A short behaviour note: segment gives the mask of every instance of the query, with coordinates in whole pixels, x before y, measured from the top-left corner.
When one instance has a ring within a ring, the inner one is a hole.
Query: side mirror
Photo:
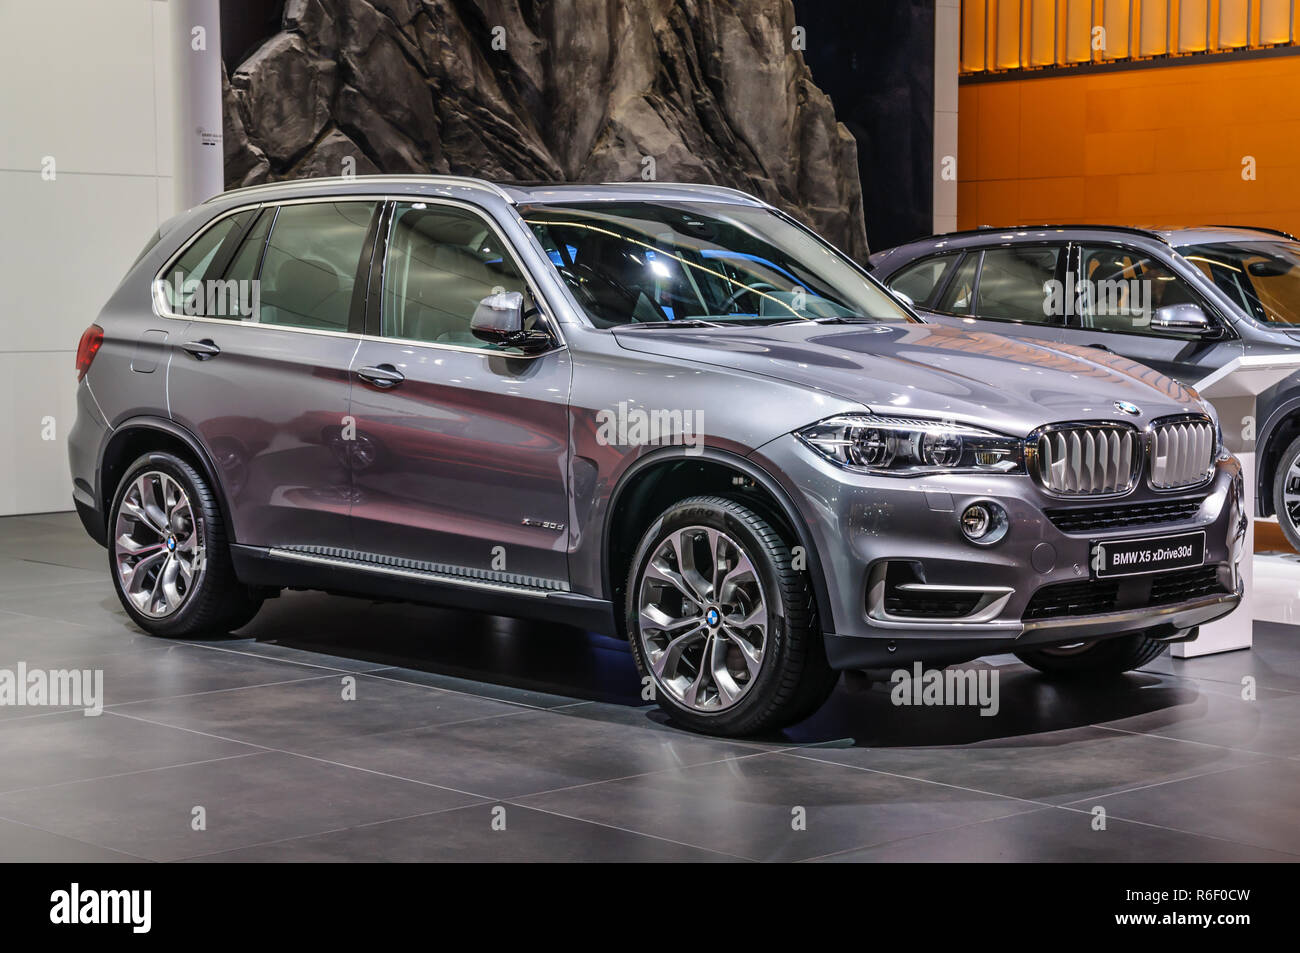
[[[910,309],[915,309],[916,306],[914,301],[906,294],[896,289],[890,288],[889,291],[896,299]]]
[[[1218,329],[1198,304],[1185,303],[1165,306],[1157,309],[1152,316],[1150,325],[1153,330],[1210,337],[1218,335]]]
[[[523,295],[519,292],[500,292],[481,299],[471,319],[470,331],[476,338],[503,347],[518,347],[526,351],[538,351],[550,346],[551,337],[542,330],[527,330],[524,326]]]

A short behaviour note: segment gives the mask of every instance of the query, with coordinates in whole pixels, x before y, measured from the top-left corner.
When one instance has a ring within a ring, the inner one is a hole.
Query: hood
[[[638,352],[735,369],[791,383],[862,404],[876,413],[943,417],[1020,437],[1045,424],[1084,420],[1116,420],[1141,426],[1160,416],[1188,412],[1212,413],[1191,389],[1143,365],[1098,349],[1059,344],[1050,345],[988,333],[952,329],[930,324],[820,325],[811,322],[770,327],[615,329],[619,345]],[[1120,400],[1138,406],[1140,415],[1125,414],[1115,406]]]

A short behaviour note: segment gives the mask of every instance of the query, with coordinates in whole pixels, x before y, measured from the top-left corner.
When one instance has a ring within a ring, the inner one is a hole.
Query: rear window
[[[213,272],[213,263],[219,261],[219,252],[227,241],[235,239],[251,216],[251,209],[221,218],[200,234],[161,277],[163,281],[163,292],[170,308],[175,313],[203,313],[206,296],[203,289],[203,282],[220,276]]]

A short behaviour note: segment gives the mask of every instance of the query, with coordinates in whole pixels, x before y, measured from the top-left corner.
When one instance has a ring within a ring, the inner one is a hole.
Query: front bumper
[[[1240,600],[1245,521],[1240,466],[1235,457],[1222,456],[1208,485],[1188,490],[1156,492],[1144,484],[1115,501],[1053,498],[1026,475],[956,474],[910,478],[871,476],[836,467],[791,435],[767,444],[752,459],[779,479],[800,510],[817,552],[816,564],[824,580],[823,622],[829,659],[836,668],[872,668],[914,661],[955,662],[1034,645],[1048,645],[1141,632],[1172,641],[1187,638],[1195,627],[1230,613]],[[1176,534],[1205,530],[1204,567],[1121,579],[1114,589],[1096,587],[1090,566],[1093,542]],[[1117,507],[1197,500],[1175,521],[1067,531],[1054,524],[1044,510],[1107,505]],[[971,593],[973,610],[955,617],[899,615],[887,609],[885,578],[896,564],[906,564],[928,593]],[[958,517],[968,505],[991,500],[1005,508],[1010,525],[1004,539],[988,547],[971,543],[960,532]]]

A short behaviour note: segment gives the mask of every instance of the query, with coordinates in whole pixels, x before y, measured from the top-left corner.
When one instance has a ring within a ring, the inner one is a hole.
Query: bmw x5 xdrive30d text
[[[741,192],[695,185],[509,186],[449,177],[366,177],[258,186],[224,194],[167,222],[134,265],[78,347],[78,418],[69,439],[75,502],[88,533],[107,546],[113,580],[128,615],[146,632],[178,638],[244,626],[264,599],[288,587],[433,603],[567,622],[625,636],[659,703],[683,726],[727,736],[781,727],[812,713],[829,694],[837,671],[954,663],[1008,650],[1046,673],[1105,675],[1137,667],[1237,605],[1244,524],[1238,462],[1223,450],[1213,412],[1191,389],[1116,355],[923,324],[855,264],[786,215]]]

